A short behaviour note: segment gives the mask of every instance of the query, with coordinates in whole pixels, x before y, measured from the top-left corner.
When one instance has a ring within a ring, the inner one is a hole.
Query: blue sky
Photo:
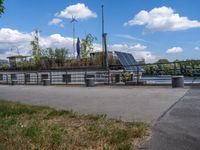
[[[11,48],[17,47],[21,53],[27,54],[30,53],[29,41],[31,40],[31,33],[37,28],[41,30],[41,47],[66,47],[71,50],[72,26],[69,19],[70,11],[75,14],[78,21],[76,24],[76,36],[82,38],[88,33],[90,33],[97,37],[97,40],[94,49],[100,49],[101,39],[101,5],[104,4],[105,8],[105,30],[108,34],[108,45],[110,50],[128,51],[138,58],[145,58],[147,61],[152,62],[162,58],[167,58],[171,60],[178,59],[199,59],[200,55],[200,15],[198,11],[200,5],[200,1],[196,0],[191,1],[187,0],[115,0],[50,0],[5,0],[5,12],[0,19],[0,58],[10,54],[16,50],[10,51]],[[50,22],[54,19],[54,22]]]

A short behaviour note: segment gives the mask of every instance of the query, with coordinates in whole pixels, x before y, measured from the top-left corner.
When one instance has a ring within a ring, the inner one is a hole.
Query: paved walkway
[[[147,142],[144,146],[141,147],[141,149],[158,150],[199,150],[200,148],[200,87],[193,87],[187,92],[183,98],[170,109],[169,110],[155,125],[153,129],[153,136],[151,140]]]
[[[183,96],[188,89],[173,89],[170,87],[148,87],[143,86],[137,87],[123,87],[125,86],[119,87],[99,86],[91,88],[67,86],[45,86],[18,86],[0,85],[0,99],[4,99],[9,100],[18,101],[29,104],[46,105],[57,108],[72,110],[83,113],[95,113],[106,114],[110,117],[117,118],[130,121],[133,120],[137,120],[144,121],[152,123],[158,119],[158,117],[181,97]]]

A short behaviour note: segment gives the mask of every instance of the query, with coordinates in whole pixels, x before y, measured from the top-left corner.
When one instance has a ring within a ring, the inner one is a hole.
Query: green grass
[[[134,149],[140,141],[144,140],[149,134],[149,127],[147,124],[140,122],[124,122],[119,120],[109,119],[106,118],[106,115],[96,115],[92,114],[88,115],[83,115],[70,111],[62,110],[58,110],[43,106],[34,106],[26,105],[14,102],[9,102],[0,100],[0,150],[14,150],[18,149],[23,150],[31,149],[29,150],[42,149],[46,150],[73,149],[84,149],[115,150],[127,150]]]

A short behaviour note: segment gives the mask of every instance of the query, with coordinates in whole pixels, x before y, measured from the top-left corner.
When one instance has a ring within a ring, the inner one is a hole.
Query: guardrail
[[[169,65],[169,63],[145,64],[136,64],[130,66],[135,66],[136,70],[129,71],[131,74],[131,81],[125,82],[122,75],[124,71],[122,65],[114,65],[110,66],[108,70],[101,68],[72,68],[65,70],[66,69],[36,70],[28,70],[30,71],[24,70],[0,70],[0,84],[12,84],[13,80],[16,84],[33,85],[42,85],[44,80],[48,79],[51,85],[62,85],[81,84],[85,84],[86,78],[93,78],[96,84],[115,85],[130,84],[134,85],[143,84],[167,85],[171,84],[171,76],[178,75],[186,75],[184,80],[185,84],[195,84],[200,83],[199,79],[200,73],[200,67],[195,66],[191,67],[193,68],[183,67],[177,62],[172,68],[168,67],[166,70],[166,65]],[[187,75],[190,73],[190,76]],[[165,73],[168,72],[168,74]],[[200,66],[200,62],[199,65]]]

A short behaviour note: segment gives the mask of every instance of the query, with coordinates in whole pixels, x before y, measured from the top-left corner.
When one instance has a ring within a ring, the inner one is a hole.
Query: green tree
[[[65,48],[59,48],[61,49],[57,48],[55,50],[55,59],[56,63],[60,66],[60,65],[63,66],[66,59],[67,51],[67,49]]]
[[[3,3],[4,5],[4,0],[0,0],[0,17],[4,12],[4,6]]]
[[[93,43],[96,39],[97,41],[97,38],[90,34],[88,34],[83,40],[82,38],[81,45],[81,58],[87,58],[90,51],[91,50],[93,49]]]
[[[35,40],[31,41],[32,51],[32,53],[35,65],[38,66],[41,64],[41,57],[42,55],[41,50],[39,44],[39,32],[37,29],[35,32],[34,39]]]
[[[169,60],[167,59],[160,59],[155,63],[169,63]]]
[[[57,62],[58,66],[63,66],[65,62],[68,52],[69,51],[65,48],[56,48],[55,50],[52,48],[47,48],[47,55],[46,55],[50,64],[51,67],[55,62],[56,64]]]

